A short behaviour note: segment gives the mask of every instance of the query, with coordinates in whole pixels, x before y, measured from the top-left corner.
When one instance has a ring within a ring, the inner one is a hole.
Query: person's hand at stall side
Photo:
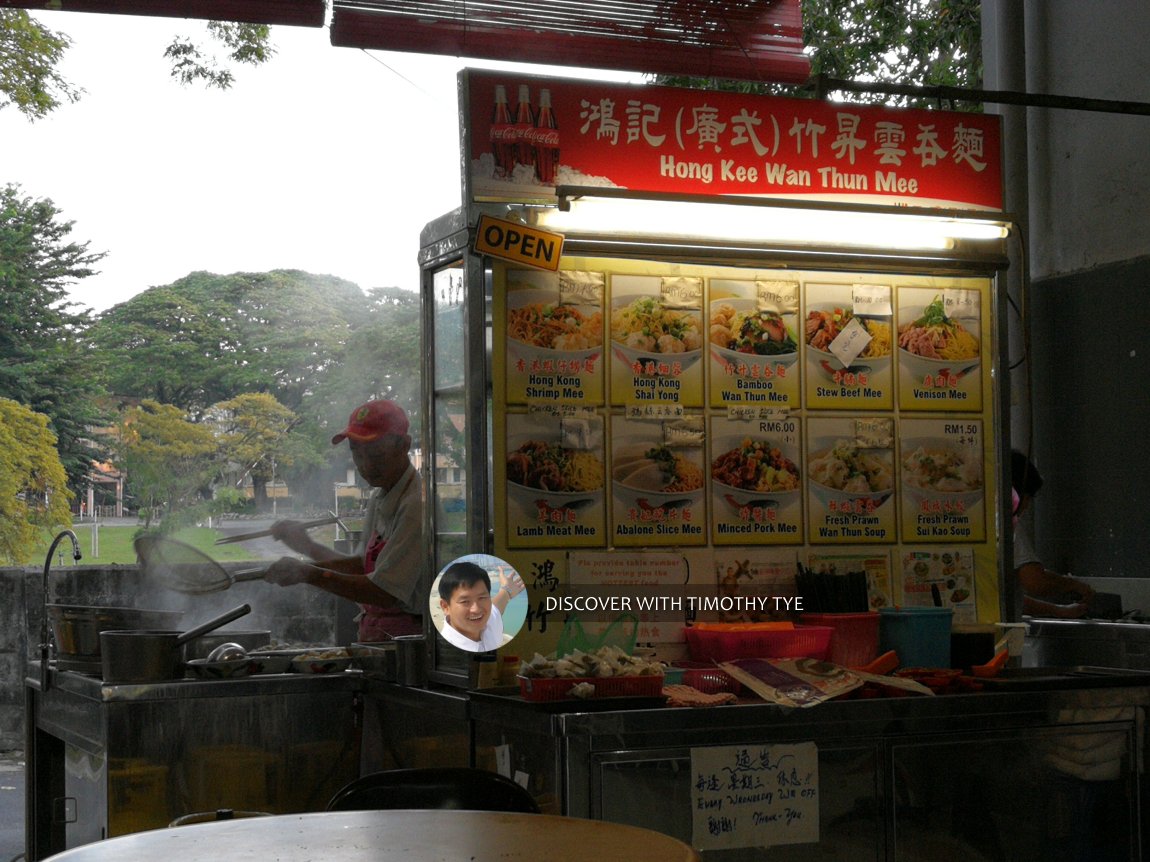
[[[1094,591],[1086,582],[1046,568],[1034,549],[1029,532],[1021,517],[1045,482],[1034,465],[1023,453],[1013,451],[1011,464],[1013,495],[1013,560],[1016,574],[1023,592],[1023,613],[1038,617],[1072,619],[1086,616]],[[1073,597],[1074,601],[1062,603],[1057,600]]]
[[[397,635],[422,633],[420,591],[422,560],[422,490],[409,456],[411,441],[406,413],[392,401],[371,401],[354,410],[344,431],[331,438],[334,446],[347,439],[358,473],[374,489],[368,503],[363,534],[364,538],[355,554],[341,554],[313,540],[299,521],[281,520],[272,525],[272,535],[307,560],[283,556],[266,571],[265,580],[285,587],[305,583],[361,604],[358,638],[365,643],[384,640]]]

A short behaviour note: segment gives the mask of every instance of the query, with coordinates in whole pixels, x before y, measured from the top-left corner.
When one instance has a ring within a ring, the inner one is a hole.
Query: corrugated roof
[[[508,0],[334,0],[331,42],[338,46],[613,69],[651,73],[708,76],[797,83],[807,80],[810,63],[803,53],[800,0]]]

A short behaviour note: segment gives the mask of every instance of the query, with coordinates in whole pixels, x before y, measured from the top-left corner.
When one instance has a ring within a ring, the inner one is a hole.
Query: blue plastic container
[[[949,608],[918,607],[879,608],[880,619],[879,634],[880,652],[893,650],[897,653],[901,667],[949,668],[951,657],[951,625],[954,611]]]

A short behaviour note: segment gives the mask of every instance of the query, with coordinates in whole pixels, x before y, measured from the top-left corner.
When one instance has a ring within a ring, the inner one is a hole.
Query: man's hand
[[[282,586],[291,586],[307,582],[311,574],[315,572],[315,568],[303,561],[290,557],[281,557],[270,566],[264,573],[264,581]]]
[[[504,567],[500,566],[497,571],[500,582],[500,588],[508,593],[512,599],[527,587],[517,572],[511,570],[510,575],[507,574]]]

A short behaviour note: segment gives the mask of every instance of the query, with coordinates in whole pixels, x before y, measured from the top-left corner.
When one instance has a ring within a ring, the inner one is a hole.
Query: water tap
[[[59,543],[66,537],[71,541],[74,562],[80,561],[82,556],[78,539],[76,535],[71,529],[61,531],[55,536],[48,550],[45,561],[42,580],[43,609],[40,644],[40,672],[41,692],[48,689],[48,665],[50,644],[49,623],[47,607],[49,603],[48,582],[53,556]]]

